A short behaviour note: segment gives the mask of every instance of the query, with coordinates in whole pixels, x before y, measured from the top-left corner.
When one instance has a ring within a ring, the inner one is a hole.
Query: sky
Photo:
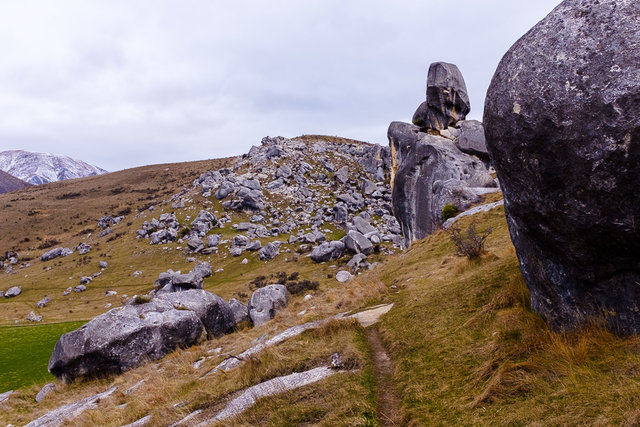
[[[215,158],[243,154],[267,136],[292,137],[308,133],[340,136],[387,145],[387,125],[396,120],[410,122],[415,109],[425,98],[428,65],[439,60],[456,64],[464,75],[471,102],[470,119],[481,120],[485,94],[499,61],[512,44],[561,2],[557,0],[526,2],[507,0],[248,0],[111,0],[107,1],[67,0],[0,1],[0,150],[20,149],[68,155],[112,171],[143,165]]]

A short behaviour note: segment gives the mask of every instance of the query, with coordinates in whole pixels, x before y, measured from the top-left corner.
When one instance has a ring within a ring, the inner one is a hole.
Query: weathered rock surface
[[[488,91],[484,116],[488,148],[503,189],[507,219],[524,278],[531,292],[532,308],[543,315],[554,330],[572,329],[592,320],[604,320],[610,329],[621,334],[640,334],[640,193],[637,188],[640,169],[640,46],[640,3],[632,0],[566,0],[515,44],[502,59]]]
[[[418,127],[403,122],[392,122],[389,128],[388,136],[392,150],[392,161],[396,171],[393,182],[393,206],[394,214],[402,228],[406,246],[412,242],[423,238],[437,230],[442,222],[442,208],[447,204],[454,204],[459,211],[463,211],[479,199],[473,187],[496,187],[495,183],[485,166],[479,159],[463,153],[449,140],[443,137],[421,132]]]
[[[340,241],[332,241],[330,242],[325,242],[318,246],[314,248],[310,256],[311,259],[316,262],[324,262],[337,259],[343,256],[345,251],[345,244]]]
[[[84,412],[88,410],[96,409],[100,400],[105,399],[116,391],[118,387],[112,387],[101,393],[81,399],[77,401],[60,407],[53,410],[33,421],[25,425],[25,427],[57,427],[62,425],[65,423],[69,423],[79,416]]]
[[[457,123],[460,129],[460,134],[455,139],[455,145],[463,152],[467,154],[475,155],[484,160],[489,160],[489,155],[486,143],[483,124],[481,122],[474,120],[466,120]]]
[[[63,335],[56,344],[49,362],[49,371],[59,379],[71,381],[78,377],[117,374],[137,366],[149,359],[154,360],[159,358],[179,347],[188,347],[198,342],[203,331],[203,325],[195,311],[175,309],[171,302],[155,299],[148,303],[137,305],[133,304],[113,309],[93,319],[79,329]]]
[[[249,319],[248,314],[248,310],[247,306],[243,304],[235,298],[231,298],[228,303],[231,310],[233,314],[236,324],[250,320]]]
[[[180,292],[166,293],[158,295],[156,299],[169,302],[175,308],[181,310],[185,309],[195,312],[207,331],[208,338],[218,337],[231,331],[235,328],[236,323],[234,313],[226,302],[218,296],[206,291],[199,289],[195,289]]]
[[[445,129],[464,119],[470,110],[470,104],[464,79],[457,65],[441,62],[431,64],[428,73],[427,82],[426,101],[420,105],[413,118],[412,123],[424,129]]]
[[[37,394],[35,398],[36,402],[40,403],[40,402],[46,398],[46,396],[54,392],[55,392],[55,384],[51,383],[49,383],[42,387],[42,388]]]
[[[267,322],[273,318],[277,312],[283,309],[287,306],[287,291],[285,286],[280,284],[271,284],[255,291],[250,298],[248,305],[249,317],[254,326],[258,326]]]

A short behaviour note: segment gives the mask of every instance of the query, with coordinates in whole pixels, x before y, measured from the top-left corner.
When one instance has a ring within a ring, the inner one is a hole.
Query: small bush
[[[304,280],[299,281],[287,281],[285,284],[289,293],[294,294],[292,295],[299,294],[311,290],[315,290],[319,287],[319,283],[316,281]]]
[[[149,295],[135,295],[133,299],[132,303],[136,305],[144,304],[150,302],[152,299],[153,298]]]
[[[443,207],[442,212],[442,220],[444,221],[448,220],[448,219],[456,216],[458,212],[458,210],[455,205],[449,204],[447,204]]]
[[[185,226],[185,227],[180,230],[179,234],[180,238],[183,238],[191,233],[191,231],[192,231],[190,227]]]
[[[131,213],[131,207],[127,207],[117,212],[118,216],[123,216],[127,215]]]
[[[81,196],[81,193],[77,192],[72,192],[68,193],[65,193],[56,197],[56,199],[60,200],[64,200],[78,198]]]
[[[446,230],[445,230],[449,235],[456,248],[456,256],[465,256],[469,259],[473,259],[479,257],[484,250],[484,242],[491,233],[493,229],[489,228],[482,233],[478,233],[473,222],[463,233],[458,227],[453,226]]]
[[[46,239],[43,243],[38,246],[38,249],[46,249],[57,245],[61,242],[55,239]]]

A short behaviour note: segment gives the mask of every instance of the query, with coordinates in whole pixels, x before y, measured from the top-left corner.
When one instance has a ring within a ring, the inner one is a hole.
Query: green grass
[[[68,322],[51,324],[18,326],[4,326],[0,327],[0,374],[0,392],[11,390],[54,379],[47,369],[50,356],[57,341],[62,334],[78,328],[86,322]]]

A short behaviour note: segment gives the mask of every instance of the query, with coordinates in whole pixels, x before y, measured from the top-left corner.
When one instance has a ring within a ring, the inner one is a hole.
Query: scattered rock
[[[275,257],[279,254],[279,250],[280,242],[270,242],[263,247],[258,253],[259,259],[264,261],[273,259]]]
[[[41,315],[37,315],[34,311],[32,311],[27,315],[26,319],[29,321],[34,322],[40,322],[42,321],[42,317]]]
[[[104,269],[106,269],[108,266],[108,262],[104,261],[99,261],[98,266],[99,264],[99,268]]]
[[[4,297],[6,298],[10,298],[15,297],[21,294],[22,290],[21,287],[17,286],[15,286],[10,288],[5,292]]]
[[[345,246],[350,252],[355,254],[362,253],[366,255],[370,254],[373,250],[373,245],[364,235],[359,232],[355,230],[350,230],[347,234],[344,239]]]
[[[54,259],[58,257],[64,257],[69,255],[73,253],[74,252],[70,249],[62,247],[57,247],[48,251],[41,255],[41,261],[48,261]]]
[[[76,247],[76,250],[79,255],[84,255],[88,253],[91,249],[91,246],[85,243],[82,243]]]
[[[344,364],[340,353],[333,353],[331,357],[331,361],[330,368],[336,370],[340,370],[344,369]]]
[[[277,312],[283,309],[287,306],[287,291],[285,286],[280,284],[271,284],[255,291],[250,298],[248,306],[249,317],[254,326],[259,326],[266,323],[274,317]]]
[[[46,296],[37,302],[36,307],[39,308],[43,308],[50,302],[50,298],[47,296]]]
[[[37,394],[35,398],[36,402],[40,403],[46,396],[54,392],[55,392],[55,384],[51,383],[49,383],[42,387],[42,388]]]
[[[488,148],[504,193],[507,220],[522,272],[531,293],[531,308],[546,318],[553,330],[560,331],[570,330],[593,321],[605,321],[609,330],[622,335],[640,333],[640,257],[640,194],[638,187],[640,168],[640,45],[637,41],[640,28],[638,3],[634,1],[603,0],[596,2],[565,0],[513,46],[500,62],[487,94],[484,117]]]
[[[345,244],[340,241],[332,241],[330,242],[325,242],[318,246],[314,248],[310,256],[311,259],[316,262],[324,262],[337,259],[343,256],[345,251]]]
[[[335,276],[337,281],[341,283],[344,283],[350,281],[353,277],[353,275],[347,271],[339,271]]]
[[[83,284],[82,284],[73,288],[73,291],[77,293],[80,293],[86,291],[87,287]]]

